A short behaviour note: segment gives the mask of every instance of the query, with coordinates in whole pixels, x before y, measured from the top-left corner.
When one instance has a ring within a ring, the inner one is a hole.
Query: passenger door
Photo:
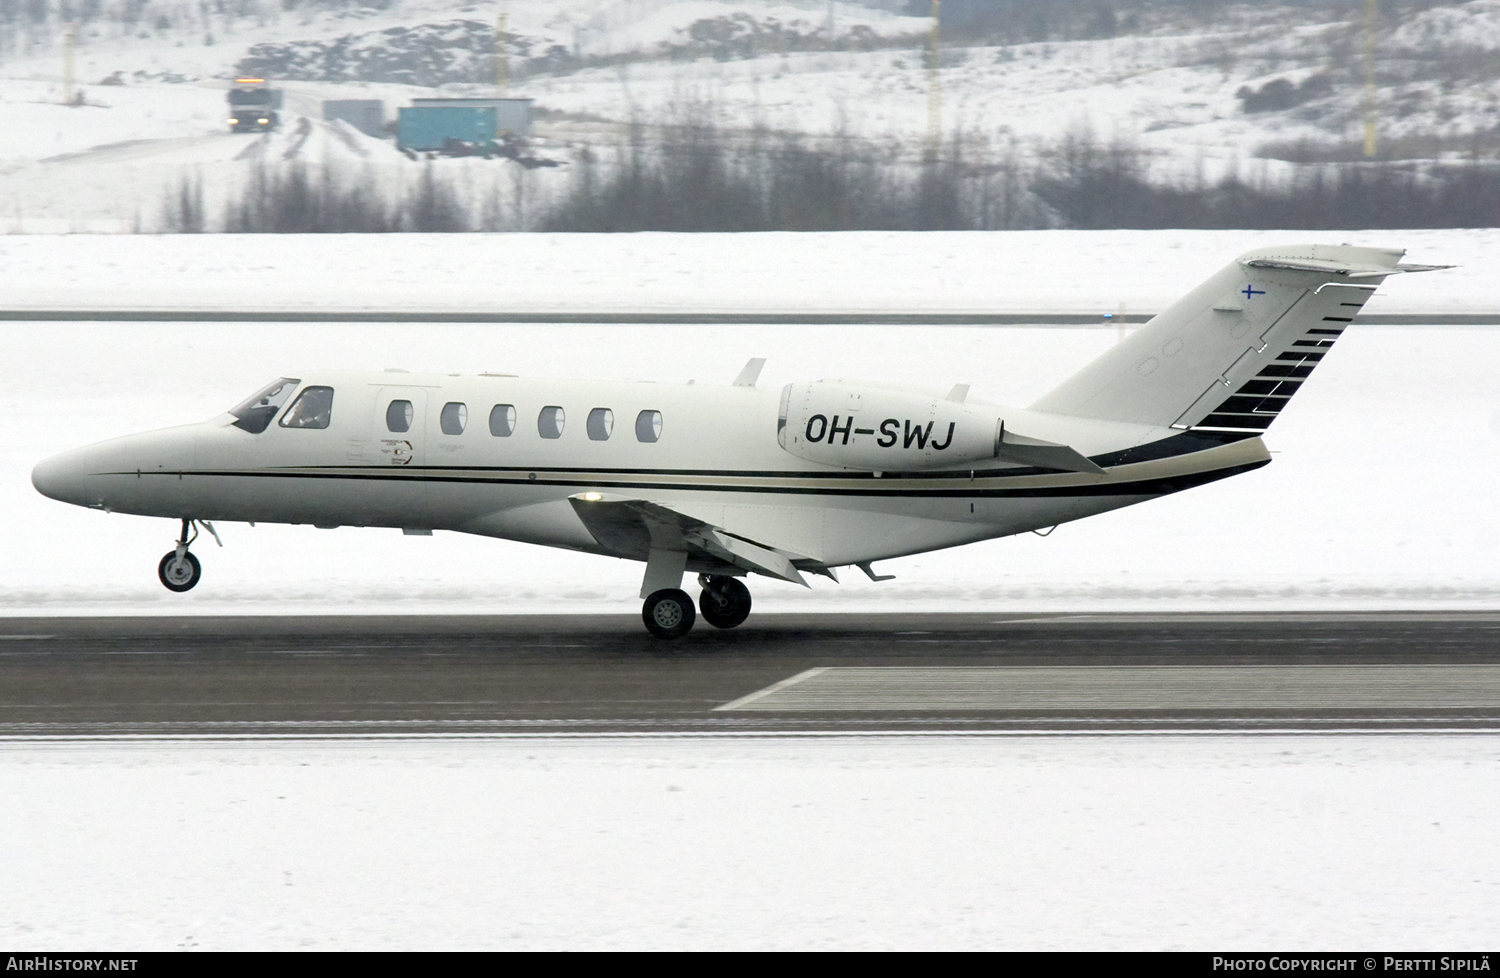
[[[376,464],[384,467],[421,468],[425,463],[424,440],[426,405],[426,393],[422,388],[400,387],[388,387],[378,390],[373,421],[373,457]]]
[[[369,483],[364,505],[370,521],[383,525],[397,525],[407,528],[424,528],[429,526],[425,439],[427,404],[426,391],[416,387],[385,387],[378,390],[371,419],[370,464],[385,471]]]

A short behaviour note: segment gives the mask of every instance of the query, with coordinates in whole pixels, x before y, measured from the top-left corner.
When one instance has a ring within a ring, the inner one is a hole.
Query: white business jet
[[[647,630],[666,639],[686,634],[697,617],[683,575],[697,573],[701,616],[717,628],[733,628],[748,617],[752,597],[740,578],[755,574],[797,584],[851,565],[878,581],[872,562],[1055,526],[1256,469],[1270,460],[1259,434],[1270,425],[1387,275],[1443,267],[1399,264],[1403,251],[1313,244],[1247,252],[1028,408],[1015,410],[969,397],[967,384],[938,393],[867,381],[817,379],[768,390],[755,385],[763,360],[752,360],[728,386],[532,379],[500,374],[306,373],[278,379],[228,412],[205,422],[115,439],[50,458],[34,468],[33,484],[48,497],[91,508],[181,520],[180,538],[158,567],[164,586],[184,592],[198,583],[202,570],[189,545],[216,520],[392,528],[421,535],[444,529],[644,561],[643,616]]]

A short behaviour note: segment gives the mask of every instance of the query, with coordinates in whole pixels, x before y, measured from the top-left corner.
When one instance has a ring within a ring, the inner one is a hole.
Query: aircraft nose
[[[43,460],[32,471],[32,485],[42,494],[56,500],[81,505],[88,505],[84,499],[87,470],[77,452],[69,452]]]

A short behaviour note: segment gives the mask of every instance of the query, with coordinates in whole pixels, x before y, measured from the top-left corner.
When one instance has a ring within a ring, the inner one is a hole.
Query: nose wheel
[[[735,577],[701,575],[699,581],[703,588],[699,600],[699,608],[705,621],[716,628],[725,629],[736,627],[747,619],[751,609],[751,595],[749,589]]]
[[[202,572],[200,562],[188,549],[198,536],[197,524],[201,522],[222,546],[217,533],[211,523],[183,518],[180,536],[174,549],[163,556],[158,567],[158,576],[164,586],[173,592],[184,592],[193,588],[201,580]]]
[[[193,588],[199,581],[202,573],[200,562],[192,553],[185,552],[180,555],[175,551],[167,553],[159,563],[158,574],[163,585],[174,592],[184,592]]]

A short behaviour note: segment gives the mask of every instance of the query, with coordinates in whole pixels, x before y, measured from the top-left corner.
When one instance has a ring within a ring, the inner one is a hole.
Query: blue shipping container
[[[424,151],[441,150],[446,139],[457,139],[469,144],[482,145],[494,140],[496,133],[496,111],[494,107],[461,106],[427,107],[401,107],[398,112],[397,147],[402,150]]]

